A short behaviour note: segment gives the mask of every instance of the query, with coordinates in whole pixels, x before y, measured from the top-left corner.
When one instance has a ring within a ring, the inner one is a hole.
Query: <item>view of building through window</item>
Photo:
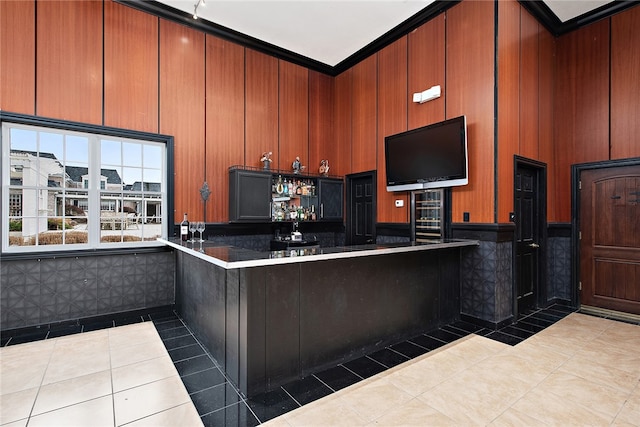
[[[45,250],[111,246],[115,243],[131,242],[135,244],[154,241],[165,234],[164,207],[166,198],[166,144],[151,141],[135,140],[104,135],[82,133],[8,123],[3,123],[3,171],[3,239],[3,250],[18,251],[43,246]]]

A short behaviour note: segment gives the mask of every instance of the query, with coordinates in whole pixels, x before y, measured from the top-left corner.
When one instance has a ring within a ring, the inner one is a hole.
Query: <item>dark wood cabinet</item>
[[[235,166],[229,169],[229,222],[311,221],[320,221],[335,222],[343,220],[343,202],[344,184],[342,179],[338,177],[323,177],[279,171],[252,169],[240,166]],[[297,191],[286,190],[292,185]],[[279,184],[285,184],[283,188],[278,189]]]
[[[324,178],[318,178],[318,193],[320,208],[320,219],[330,221],[342,221],[343,217],[343,197],[344,185],[342,179]]]
[[[238,169],[230,169],[229,174],[229,218],[230,222],[266,222],[271,221],[271,174],[258,171]]]

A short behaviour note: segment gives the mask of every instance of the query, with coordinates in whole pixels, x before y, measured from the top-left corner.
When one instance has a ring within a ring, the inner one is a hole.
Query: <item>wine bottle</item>
[[[183,241],[187,241],[188,239],[189,226],[189,222],[187,218],[187,213],[184,213],[183,221],[180,224],[180,232],[181,240]]]
[[[276,193],[281,196],[284,191],[284,188],[281,175],[280,177],[279,175],[278,180],[276,186]]]

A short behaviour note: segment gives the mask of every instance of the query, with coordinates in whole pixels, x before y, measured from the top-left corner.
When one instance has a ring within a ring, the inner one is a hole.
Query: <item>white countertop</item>
[[[176,240],[157,239],[158,241],[176,249],[226,269],[232,269],[317,261],[401,253],[480,245],[477,240],[456,239],[434,240],[427,243],[410,243],[372,244],[352,246],[344,246],[321,248],[292,248],[288,250],[263,252],[231,246],[222,246],[206,242],[202,243],[188,243]]]

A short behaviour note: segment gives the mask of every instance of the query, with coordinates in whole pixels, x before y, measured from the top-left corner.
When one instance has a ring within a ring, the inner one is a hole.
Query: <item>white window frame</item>
[[[11,185],[10,178],[11,145],[10,140],[11,129],[22,129],[31,131],[53,133],[83,137],[89,139],[89,153],[88,164],[89,182],[106,184],[106,178],[101,176],[100,141],[104,139],[128,143],[157,146],[161,147],[161,163],[159,167],[161,178],[160,192],[152,195],[160,195],[158,200],[154,197],[142,198],[144,202],[160,200],[161,226],[160,237],[166,239],[170,228],[168,212],[172,212],[172,208],[167,204],[172,203],[172,198],[168,197],[168,191],[172,186],[170,180],[170,160],[172,156],[172,137],[129,131],[120,131],[109,128],[103,133],[101,127],[64,122],[55,122],[55,126],[40,125],[38,119],[26,115],[29,119],[26,124],[20,121],[2,120],[2,145],[1,149],[2,159],[2,210],[1,239],[2,253],[31,253],[123,248],[153,247],[162,246],[159,242],[152,240],[107,243],[101,241],[101,226],[100,215],[101,195],[106,190],[99,185],[88,189],[88,201],[89,209],[86,214],[89,218],[87,224],[88,242],[79,244],[53,244],[14,246],[9,246],[9,195],[11,190],[28,188],[21,185]],[[39,198],[48,196],[39,194]],[[81,185],[80,191],[86,190]],[[64,124],[69,124],[68,129]]]

